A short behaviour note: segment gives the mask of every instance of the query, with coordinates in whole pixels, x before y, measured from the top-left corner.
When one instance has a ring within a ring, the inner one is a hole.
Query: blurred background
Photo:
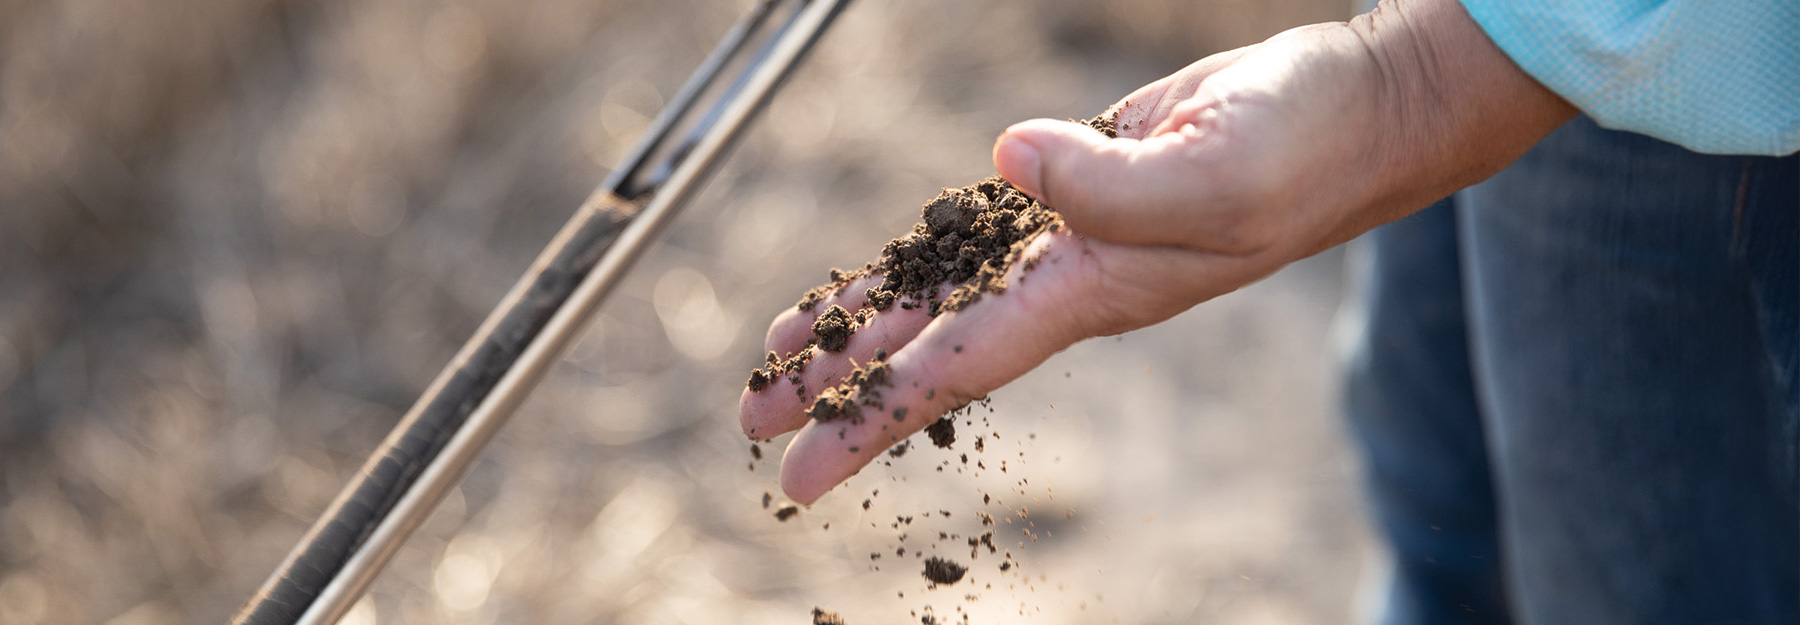
[[[346,623],[806,623],[815,604],[859,623],[917,622],[924,613],[977,623],[1328,623],[1348,620],[1368,540],[1332,399],[1336,386],[1329,328],[1341,292],[1342,255],[1332,251],[1152,329],[1077,345],[978,408],[953,451],[925,447],[869,470],[785,524],[762,507],[785,436],[756,464],[736,424],[736,400],[770,318],[834,267],[856,267],[912,223],[923,200],[991,173],[990,142],[1007,124],[1033,117],[1089,117],[1138,86],[1212,52],[1254,42],[1293,25],[1348,17],[1346,0],[859,0],[846,14],[713,181],[607,305],[592,328],[351,614]],[[253,592],[422,389],[749,2],[745,0],[0,1],[0,623],[222,623]],[[1001,518],[997,540],[1020,566],[1005,573],[936,533],[974,535],[978,509]],[[929,591],[919,576],[921,552],[972,563],[971,582]],[[976,461],[1011,461],[1008,472],[959,470],[975,433],[989,437]]]

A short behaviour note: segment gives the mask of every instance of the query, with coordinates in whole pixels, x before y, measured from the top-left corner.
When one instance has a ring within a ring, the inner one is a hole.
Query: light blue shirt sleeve
[[[1473,19],[1521,69],[1606,127],[1650,135],[1704,153],[1783,155],[1800,151],[1800,0],[1461,0]]]

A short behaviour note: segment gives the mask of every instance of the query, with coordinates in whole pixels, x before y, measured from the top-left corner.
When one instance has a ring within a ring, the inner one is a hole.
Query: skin
[[[895,307],[878,315],[850,339],[845,351],[819,354],[804,371],[805,398],[785,379],[742,397],[739,414],[746,434],[759,441],[798,429],[782,460],[781,487],[792,500],[809,505],[886,450],[947,412],[1008,383],[1075,342],[1152,325],[1406,214],[1497,172],[1578,111],[1524,74],[1490,41],[1455,0],[1392,0],[1350,22],[1302,26],[1252,46],[1212,55],[1129,95],[1116,105],[1121,136],[1111,140],[1078,124],[1036,119],[1011,126],[996,142],[993,157],[997,170],[1018,188],[1060,211],[1070,227],[1034,239],[1030,252],[1043,258],[1024,281],[1014,266],[1006,292],[937,318]],[[888,351],[894,385],[882,390],[883,411],[867,410],[862,423],[812,421],[803,414],[814,398],[879,349]],[[806,313],[791,308],[772,321],[766,347],[783,355],[805,349],[813,318],[833,303],[856,311],[869,278]]]

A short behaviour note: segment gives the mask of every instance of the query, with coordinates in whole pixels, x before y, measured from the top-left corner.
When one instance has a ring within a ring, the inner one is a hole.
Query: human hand
[[[819,352],[799,375],[801,392],[785,377],[742,396],[740,418],[746,434],[761,440],[799,428],[782,461],[782,488],[794,500],[809,504],[896,443],[949,411],[1004,385],[1076,341],[1149,326],[1410,212],[1496,172],[1575,112],[1512,65],[1452,0],[1421,0],[1389,5],[1347,24],[1314,25],[1285,32],[1263,43],[1209,57],[1133,93],[1115,107],[1120,137],[1109,139],[1081,125],[1042,119],[1011,127],[995,144],[994,163],[1008,182],[1059,211],[1069,227],[1037,236],[1023,255],[1039,259],[1029,273],[1019,264],[1008,269],[1006,292],[934,317],[921,308],[892,307],[869,318],[838,352]],[[804,415],[817,395],[880,352],[886,352],[891,386],[881,389],[882,417],[818,422]],[[767,349],[782,355],[806,350],[815,317],[833,305],[859,311],[874,277],[861,278],[807,311],[788,309],[771,324]]]

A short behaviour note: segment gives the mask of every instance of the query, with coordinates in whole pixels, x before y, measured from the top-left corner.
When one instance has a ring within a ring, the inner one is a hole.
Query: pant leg
[[[1370,232],[1352,244],[1354,296],[1343,312],[1354,340],[1348,350],[1344,402],[1351,429],[1363,452],[1365,484],[1376,528],[1389,545],[1388,576],[1377,600],[1375,622],[1384,625],[1462,624],[1501,625],[1509,622],[1501,585],[1494,509],[1482,427],[1470,371],[1454,202],[1446,200],[1412,216]]]
[[[1582,117],[1554,133],[1517,164],[1460,195],[1459,216],[1475,373],[1498,498],[1509,589],[1518,621],[1531,624],[1800,623],[1800,469],[1794,391],[1795,283],[1799,160],[1699,155],[1640,135],[1603,130]]]

